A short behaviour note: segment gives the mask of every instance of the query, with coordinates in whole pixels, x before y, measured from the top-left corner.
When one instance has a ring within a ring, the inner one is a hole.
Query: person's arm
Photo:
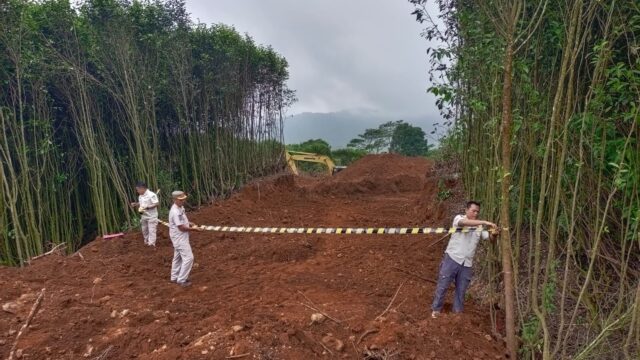
[[[178,225],[178,227],[181,231],[186,232],[195,232],[193,231],[199,232],[203,231],[203,229],[199,227],[196,227],[196,225],[192,223],[188,224],[184,224]]]
[[[458,221],[458,226],[485,226],[493,228],[497,228],[497,225],[491,222],[482,220],[473,220],[465,218],[463,218]]]
[[[481,238],[484,240],[488,240],[488,239],[494,242],[497,240],[497,236],[499,232],[497,228],[497,227],[486,230],[482,230],[481,234]]]
[[[203,231],[203,229],[198,227],[193,223],[188,221],[184,215],[179,215],[175,216],[175,223],[177,227],[180,231],[186,232]]]
[[[194,229],[194,231],[204,231],[204,228],[192,222],[189,223],[191,229]]]
[[[155,208],[159,206],[159,201],[157,195],[155,195],[155,194],[151,196],[151,205],[150,205],[144,208],[146,209],[151,209]]]
[[[139,201],[130,203],[130,206],[133,208],[139,208],[141,204],[141,196],[138,196],[138,200]]]
[[[482,230],[480,234],[481,238],[485,240],[491,236],[491,239],[494,240],[497,238],[493,235],[498,226],[488,221],[482,220],[474,220],[468,219],[463,216],[457,216],[454,220],[453,226],[458,227],[469,226],[473,227],[478,226],[485,226],[490,228],[490,231]]]

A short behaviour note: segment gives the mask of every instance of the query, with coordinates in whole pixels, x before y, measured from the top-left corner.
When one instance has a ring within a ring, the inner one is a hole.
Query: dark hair
[[[475,206],[481,207],[481,205],[478,201],[472,200],[468,201],[467,201],[466,205],[466,209],[468,209],[473,205],[477,205]]]
[[[147,188],[147,187],[146,183],[142,181],[138,181],[135,186],[137,188]]]

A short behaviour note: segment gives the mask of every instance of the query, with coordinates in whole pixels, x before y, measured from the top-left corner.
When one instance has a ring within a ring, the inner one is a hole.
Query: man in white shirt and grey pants
[[[169,230],[170,236],[174,249],[174,254],[171,272],[171,281],[176,283],[184,287],[192,285],[188,278],[193,264],[194,258],[189,240],[189,232],[194,231],[202,231],[202,228],[197,228],[195,224],[190,222],[187,217],[183,206],[187,196],[183,191],[173,191],[172,195],[174,202],[169,213]]]
[[[483,231],[471,231],[466,233],[458,232],[452,234],[440,266],[439,275],[433,302],[432,305],[432,317],[437,318],[441,313],[446,293],[451,282],[455,282],[455,290],[453,308],[453,313],[459,313],[463,311],[465,294],[473,274],[472,268],[473,258],[480,238],[489,239],[489,233],[485,230]],[[475,201],[470,201],[466,203],[465,215],[457,215],[453,221],[453,227],[471,227],[484,226],[495,229],[496,225],[492,222],[477,219],[480,209],[480,204]]]
[[[158,222],[158,210],[159,200],[156,193],[153,192],[148,189],[146,183],[142,182],[138,182],[136,185],[136,191],[139,195],[138,202],[134,202],[130,204],[133,207],[138,207],[138,210],[141,214],[141,219],[140,221],[145,245],[155,247],[156,243],[156,234]]]

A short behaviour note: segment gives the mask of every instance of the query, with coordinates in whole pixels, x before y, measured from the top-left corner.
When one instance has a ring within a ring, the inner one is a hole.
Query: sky
[[[364,130],[390,120],[411,119],[411,123],[422,128],[428,134],[432,129],[432,124],[441,120],[433,95],[427,94],[428,82],[426,49],[430,44],[420,36],[422,27],[411,14],[414,7],[406,0],[186,0],[186,6],[193,20],[208,24],[221,23],[234,26],[240,33],[247,33],[259,44],[271,46],[288,60],[290,77],[288,87],[296,91],[297,102],[287,111],[284,130],[286,143],[293,143],[319,137],[319,128],[333,147],[341,147]]]

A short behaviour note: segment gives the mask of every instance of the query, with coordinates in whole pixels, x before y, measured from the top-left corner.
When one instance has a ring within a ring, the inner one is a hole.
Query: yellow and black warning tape
[[[221,232],[258,233],[268,233],[275,234],[279,233],[300,234],[387,234],[442,234],[465,233],[487,231],[488,229],[481,227],[453,227],[449,228],[439,227],[392,227],[388,228],[384,227],[369,227],[363,228],[341,227],[334,228],[312,227],[271,227],[217,226],[203,225],[197,227],[203,230]],[[164,226],[169,226],[168,222],[160,221]]]

